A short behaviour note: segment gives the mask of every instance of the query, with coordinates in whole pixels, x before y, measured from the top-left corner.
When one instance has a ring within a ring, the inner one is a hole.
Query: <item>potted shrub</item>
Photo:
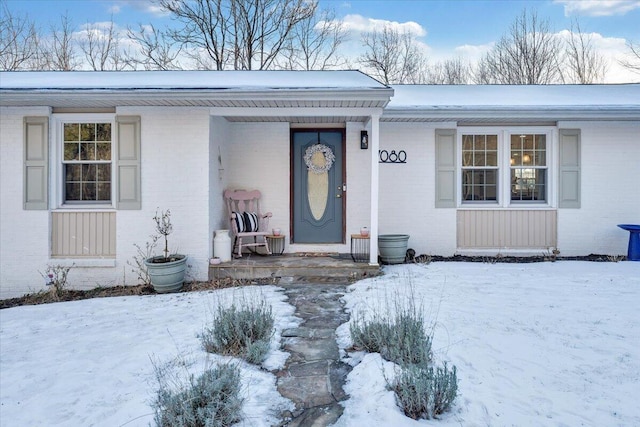
[[[152,284],[157,293],[162,293],[175,292],[181,289],[183,284],[186,270],[186,266],[187,256],[180,254],[169,254],[168,243],[168,236],[173,231],[170,216],[170,210],[158,213],[153,218],[156,224],[156,231],[164,237],[164,255],[151,257],[145,260],[145,264]]]

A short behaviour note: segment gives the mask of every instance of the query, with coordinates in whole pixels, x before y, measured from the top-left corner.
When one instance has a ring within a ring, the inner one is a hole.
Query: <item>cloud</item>
[[[343,27],[346,31],[358,33],[375,31],[376,30],[381,30],[386,27],[398,30],[400,32],[407,32],[412,34],[417,37],[422,37],[426,36],[427,32],[422,26],[415,22],[409,21],[401,23],[396,21],[383,20],[371,18],[367,18],[357,14],[350,14],[345,16],[342,20]]]
[[[130,7],[143,12],[150,14],[154,16],[165,16],[169,14],[151,0],[116,0],[111,7],[111,11],[114,13],[119,13],[123,7]]]
[[[554,3],[564,5],[565,16],[575,15],[592,16],[602,16],[623,15],[635,9],[640,9],[640,0],[554,0]]]
[[[462,58],[473,62],[477,61],[490,50],[491,50],[496,43],[493,42],[485,44],[479,45],[473,45],[467,44],[455,47],[454,51],[456,55]]]

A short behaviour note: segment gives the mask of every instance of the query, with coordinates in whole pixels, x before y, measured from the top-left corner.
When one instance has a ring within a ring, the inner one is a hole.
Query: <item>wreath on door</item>
[[[304,156],[304,160],[308,170],[316,174],[321,174],[329,171],[331,168],[335,160],[335,156],[331,148],[326,145],[322,144],[316,144],[307,148]],[[324,164],[319,165],[313,162],[313,158],[316,153],[322,153],[324,158]]]

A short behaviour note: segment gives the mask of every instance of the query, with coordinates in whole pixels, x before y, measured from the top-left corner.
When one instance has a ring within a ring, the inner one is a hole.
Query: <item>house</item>
[[[372,233],[370,263],[377,263],[377,235],[392,233],[410,234],[409,245],[419,254],[543,254],[558,249],[562,255],[625,254],[628,235],[615,224],[640,222],[640,84],[575,86],[386,86],[357,71],[174,71],[158,72],[4,72],[0,74],[0,299],[43,289],[46,265],[74,265],[74,285],[80,288],[135,283],[137,278],[128,264],[154,231],[152,219],[157,209],[171,209],[174,230],[170,245],[189,255],[192,276],[206,280],[214,230],[229,227],[221,193],[228,188],[260,189],[264,208],[274,213],[270,224],[286,232],[286,252],[350,252],[350,235],[366,225]]]

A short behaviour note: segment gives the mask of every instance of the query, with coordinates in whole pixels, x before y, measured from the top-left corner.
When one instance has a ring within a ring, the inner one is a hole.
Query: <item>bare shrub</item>
[[[62,296],[67,286],[67,279],[69,271],[71,270],[73,266],[47,265],[47,268],[44,273],[40,273],[45,280],[47,286],[50,286],[49,291],[55,301],[58,301]]]

